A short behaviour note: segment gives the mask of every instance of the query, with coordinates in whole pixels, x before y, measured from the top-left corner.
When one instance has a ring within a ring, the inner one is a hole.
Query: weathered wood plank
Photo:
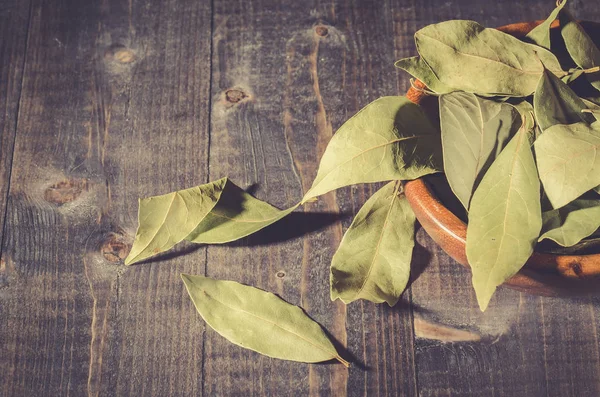
[[[245,186],[257,183],[257,196],[284,208],[296,202],[309,187],[316,173],[319,159],[333,133],[347,118],[378,96],[398,93],[397,74],[393,67],[394,49],[392,40],[381,40],[393,36],[391,20],[379,23],[389,6],[385,3],[337,2],[327,5],[309,2],[275,1],[265,2],[251,1],[235,6],[226,1],[216,1],[213,66],[213,102],[210,164],[211,180],[227,174]],[[349,371],[339,365],[308,365],[275,361],[233,346],[211,331],[207,331],[205,363],[205,394],[326,395],[412,395],[416,394],[413,358],[411,312],[362,302],[347,306],[329,299],[329,263],[341,239],[343,228],[329,213],[355,213],[373,190],[368,187],[353,187],[329,194],[304,207],[304,211],[259,235],[232,246],[208,248],[207,272],[208,276],[236,280],[279,293],[287,301],[300,305],[354,355],[356,363]],[[276,245],[256,246],[299,232],[312,233]],[[236,104],[228,102],[226,92],[234,89],[244,92],[248,96]],[[344,216],[343,227],[350,225],[351,216]],[[314,222],[324,228],[315,231]]]
[[[202,334],[179,277],[180,272],[201,273],[204,268],[204,251],[188,252],[186,256],[125,269],[121,263],[137,226],[137,198],[200,184],[207,178],[211,4],[194,1],[137,2],[108,1],[92,3],[68,0],[48,2],[34,1],[21,102],[3,256],[10,275],[8,286],[0,291],[1,343],[2,395],[196,395],[202,392]]]
[[[485,395],[508,396],[597,396],[600,388],[597,327],[598,303],[592,304],[589,299],[572,300],[543,298],[522,294],[506,289],[499,289],[486,313],[480,313],[470,283],[470,274],[448,257],[421,231],[419,241],[426,249],[427,257],[420,261],[429,265],[413,286],[413,306],[415,314],[416,358],[420,396],[478,396]],[[454,18],[476,20],[487,26],[498,26],[514,22],[544,18],[554,6],[553,2],[532,0],[514,3],[468,1],[457,3],[444,3],[432,0],[419,3],[415,10],[416,28],[443,20]],[[596,4],[575,2],[569,5],[580,18],[600,20],[600,10]],[[416,53],[412,47],[403,56]],[[396,13],[402,18],[402,8]]]
[[[27,29],[29,21],[30,5],[29,1],[0,0],[0,112],[0,241],[2,241],[8,191],[13,155],[14,143],[22,80],[22,74],[27,42]],[[0,290],[7,282],[8,272],[6,263],[0,260]]]

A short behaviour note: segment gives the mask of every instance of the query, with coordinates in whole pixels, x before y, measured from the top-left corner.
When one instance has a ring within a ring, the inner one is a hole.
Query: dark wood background
[[[485,314],[479,313],[468,273],[456,265],[420,230],[413,265],[414,282],[395,308],[359,301],[347,306],[329,299],[329,263],[346,227],[374,187],[358,185],[329,194],[265,232],[228,245],[204,247],[187,245],[148,264],[126,267],[121,263],[135,234],[138,198],[189,187],[228,175],[261,198],[283,208],[298,201],[315,176],[319,158],[332,134],[348,117],[376,97],[406,92],[408,76],[394,69],[394,60],[415,54],[412,34],[423,25],[451,18],[474,19],[488,26],[545,18],[555,0],[488,1],[484,0],[332,0],[327,2],[286,0],[129,0],[0,0],[0,215],[2,247],[0,266],[0,396],[185,396],[278,395],[525,396],[600,396],[600,298],[585,297],[573,300],[533,297],[501,288]],[[275,292],[303,308],[327,329],[354,362],[349,370],[338,364],[309,365],[271,359],[230,344],[205,325],[188,298],[178,274],[182,272],[234,280]],[[577,17],[600,21],[600,7],[596,1],[571,0],[570,7]]]

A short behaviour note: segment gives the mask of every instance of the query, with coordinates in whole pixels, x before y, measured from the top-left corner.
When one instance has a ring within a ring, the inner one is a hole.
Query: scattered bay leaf
[[[548,71],[545,71],[539,83],[534,96],[534,110],[537,121],[543,131],[552,126],[558,124],[570,124],[578,122],[592,123],[596,120],[593,115],[582,112],[582,110],[588,108],[585,104],[570,87]]]
[[[418,52],[441,82],[460,90],[487,96],[500,95],[523,97],[531,95],[535,90],[545,67],[560,77],[568,74],[562,70],[557,58],[548,50],[519,40],[512,36],[494,29],[487,29],[473,21],[454,20],[427,26],[416,32],[415,37]]]
[[[170,193],[165,195],[151,197],[139,200],[138,218],[139,224],[131,251],[125,261],[126,266],[141,261],[169,249],[186,238],[202,221],[218,202],[228,178],[223,178],[216,181],[195,187]]]
[[[234,241],[254,233],[276,222],[294,211],[299,205],[299,203],[285,210],[280,210],[265,202],[255,198],[228,180],[218,202],[195,229],[185,239],[195,243],[210,244],[219,244]]]
[[[472,280],[481,311],[486,309],[493,294],[497,287],[520,270],[532,253],[538,238],[542,223],[540,201],[540,185],[530,144],[530,132],[522,128],[509,142],[485,174],[471,201],[467,230],[466,247],[467,257],[472,270]]]
[[[359,211],[344,236],[331,264],[331,300],[340,299],[346,304],[359,299],[365,299],[377,303],[386,302],[393,307],[408,284],[414,239],[414,228],[415,216],[401,190],[399,181],[392,181],[372,195]]]
[[[527,41],[537,45],[543,47],[548,50],[551,50],[551,44],[550,29],[553,22],[558,18],[559,14],[566,4],[568,0],[562,0],[550,14],[546,20],[536,27],[529,32],[526,36],[525,41]]]
[[[561,34],[564,40],[566,47],[574,62],[580,67],[584,69],[592,69],[600,66],[600,50],[596,45],[592,39],[583,28],[572,16],[566,9],[561,11],[559,15],[561,30]],[[600,70],[593,73],[585,73],[586,77],[592,86],[600,91]]]
[[[543,213],[543,219],[542,234],[538,240],[550,239],[564,247],[570,247],[575,245],[585,238],[593,234],[600,226],[600,200],[581,199],[577,199],[561,208]]]
[[[567,125],[557,124],[547,129],[535,142],[535,149],[540,179],[548,198],[555,209],[562,207],[600,184],[600,157],[598,153],[600,146],[600,132],[582,122]]]
[[[395,63],[396,67],[405,71],[425,84],[427,88],[439,94],[449,93],[455,91],[454,89],[442,83],[435,75],[427,64],[419,56],[415,56],[399,60]]]
[[[341,357],[320,326],[306,315],[303,310],[284,301],[271,293],[230,281],[215,280],[206,277],[181,274],[182,279],[197,310],[209,326],[232,343],[274,358],[311,363],[320,362],[336,359],[346,366],[350,366],[348,362]]]
[[[439,106],[444,165],[446,176],[453,191],[467,210],[471,197],[486,171],[505,146],[508,141],[521,126],[521,118],[516,108],[509,104],[495,102],[464,91],[443,95],[439,99]]]
[[[441,170],[441,147],[439,134],[420,107],[403,96],[381,97],[365,107],[341,126],[329,143],[321,160],[317,175],[311,187],[302,200],[303,203],[310,199],[344,186],[361,183],[368,183],[392,180],[412,180]]]

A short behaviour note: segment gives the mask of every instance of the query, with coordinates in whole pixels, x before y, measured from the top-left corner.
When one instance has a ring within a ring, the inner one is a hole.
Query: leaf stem
[[[343,359],[341,356],[337,355],[336,354],[335,359],[338,361],[342,364],[347,368],[349,368],[350,364],[347,360]]]

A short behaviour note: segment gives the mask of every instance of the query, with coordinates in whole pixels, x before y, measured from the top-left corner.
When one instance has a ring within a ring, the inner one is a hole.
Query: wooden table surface
[[[346,227],[375,186],[354,186],[325,196],[265,232],[225,246],[184,246],[147,264],[125,267],[123,261],[136,230],[138,198],[198,185],[227,175],[257,196],[283,208],[298,201],[315,176],[319,158],[335,130],[356,111],[379,96],[401,94],[408,88],[408,76],[392,67],[396,59],[416,54],[412,36],[416,29],[447,18],[474,19],[490,27],[547,17],[555,0],[488,1],[484,0],[331,0],[326,2],[287,0],[129,0],[0,0],[0,229],[2,244],[0,268],[0,396],[246,396],[253,395],[328,396],[600,396],[600,299],[592,296],[575,299],[539,298],[500,288],[485,315],[479,312],[468,274],[451,260],[420,230],[413,263],[413,284],[395,308],[361,301],[347,305],[329,299],[329,263]],[[312,365],[276,360],[239,348],[206,327],[187,296],[179,276],[182,272],[238,281],[271,291],[302,307],[331,334],[354,363],[349,369],[334,363]],[[572,0],[570,6],[576,17],[600,21],[600,5],[595,1]]]

